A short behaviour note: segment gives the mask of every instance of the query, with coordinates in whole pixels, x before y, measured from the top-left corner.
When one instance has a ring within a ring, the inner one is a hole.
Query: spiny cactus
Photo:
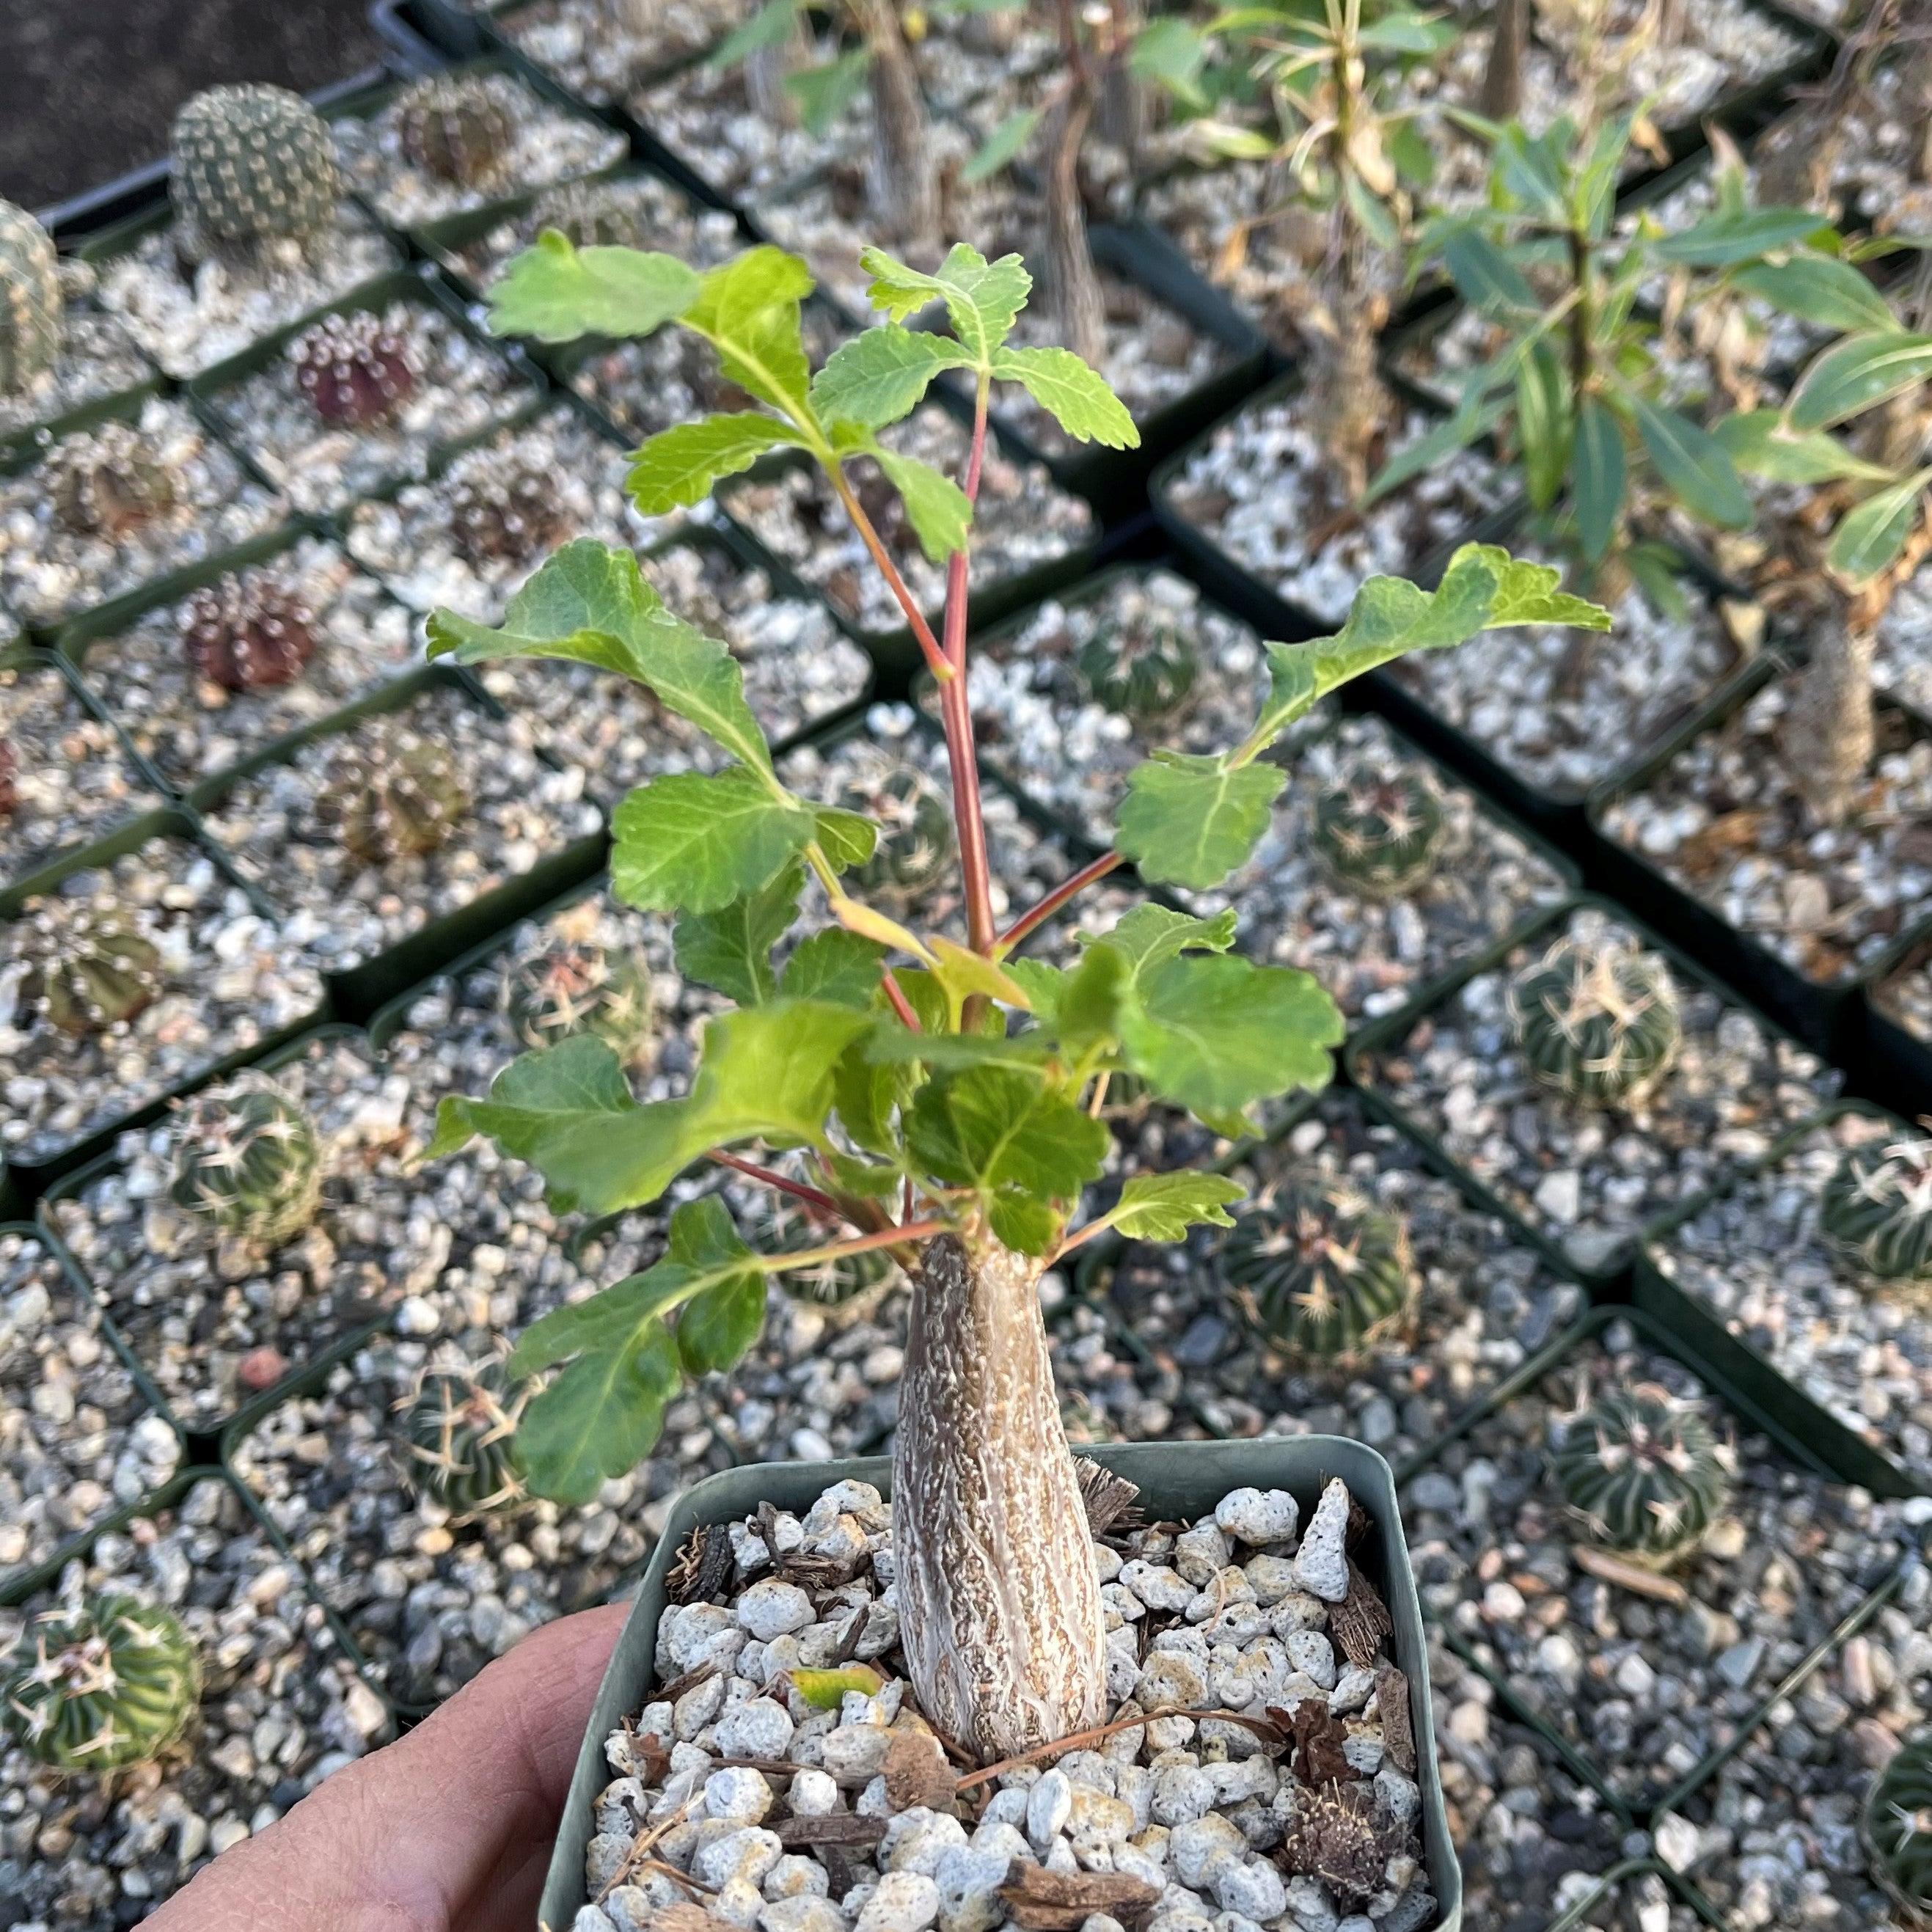
[[[1162,620],[1150,620],[1141,624],[1105,624],[1096,629],[1078,654],[1078,668],[1096,702],[1138,723],[1156,722],[1184,709],[1191,697],[1197,676],[1197,657],[1177,626]]]
[[[1731,1456],[1699,1408],[1652,1384],[1606,1393],[1575,1418],[1566,1419],[1550,1462],[1570,1510],[1594,1540],[1640,1563],[1660,1567],[1687,1554],[1700,1545],[1725,1508],[1730,1493]]]
[[[506,972],[503,990],[504,1009],[520,1041],[532,1049],[548,1047],[574,1035],[588,1033],[605,1041],[626,1065],[640,1058],[653,1036],[656,1018],[650,975],[637,960],[593,943],[563,939],[512,960]]]
[[[53,365],[64,336],[64,316],[56,252],[50,236],[32,215],[10,202],[0,200],[0,393],[19,392]]]
[[[436,850],[446,842],[469,807],[469,791],[452,754],[443,745],[392,720],[385,720],[338,743],[324,775],[315,804],[318,819],[333,830],[344,850],[368,866],[382,866],[401,856],[420,856]]]
[[[538,230],[558,230],[578,249],[598,246],[640,247],[646,244],[638,202],[616,183],[592,180],[568,183],[544,190],[532,206],[532,224]]]
[[[218,242],[245,248],[274,240],[309,241],[332,225],[340,199],[341,185],[333,136],[319,114],[297,94],[280,87],[253,84],[213,87],[189,99],[176,117],[172,133],[172,193],[177,208],[196,230]]]
[[[1820,1204],[1820,1228],[1829,1241],[1858,1268],[1880,1282],[1899,1284],[1932,1284],[1932,1138],[1918,1138],[1873,1143],[1847,1151],[1823,1187]]]
[[[452,538],[459,554],[473,566],[532,562],[570,535],[570,524],[560,506],[554,479],[526,451],[496,447],[474,449],[458,459],[448,472],[448,515]]]
[[[1537,1081],[1578,1101],[1610,1105],[1639,1097],[1661,1077],[1675,1056],[1682,1034],[1676,994],[1669,965],[1660,956],[1618,941],[1586,944],[1565,937],[1516,975],[1508,988],[1508,1004],[1519,1046]]]
[[[176,1205],[221,1232],[258,1249],[273,1248],[308,1227],[317,1211],[322,1175],[322,1148],[314,1125],[303,1107],[272,1080],[260,1072],[246,1072],[205,1090],[183,1106],[175,1120],[170,1197]]]
[[[1268,1190],[1240,1215],[1219,1250],[1222,1278],[1248,1317],[1273,1345],[1305,1360],[1326,1362],[1358,1359],[1407,1323],[1419,1288],[1405,1222],[1343,1186],[1294,1180]]]
[[[1932,1925],[1932,1731],[1922,1731],[1905,1742],[1880,1772],[1870,1790],[1862,1818],[1862,1833],[1873,1875],[1915,1926]]]
[[[1301,1792],[1286,1828],[1280,1857],[1290,1876],[1311,1876],[1345,1901],[1365,1903],[1382,1889],[1390,1855],[1401,1835],[1376,1816],[1372,1804],[1358,1790],[1332,1782],[1312,1784]]]
[[[76,1038],[100,1034],[130,1022],[154,1003],[166,982],[161,956],[150,928],[142,919],[114,910],[86,908],[70,919],[56,919],[44,909],[30,913],[24,922],[26,968],[19,988],[22,1008],[38,1012],[57,1030]]]
[[[181,638],[183,652],[198,676],[232,692],[250,692],[286,686],[299,678],[318,646],[316,619],[299,595],[268,572],[232,573],[192,594],[182,612]]]
[[[1447,826],[1441,794],[1429,777],[1417,770],[1382,771],[1364,761],[1352,767],[1319,794],[1314,807],[1311,837],[1316,852],[1336,880],[1354,892],[1377,900],[1401,898],[1421,884],[1435,870],[1446,839]]]
[[[515,115],[499,78],[493,76],[436,74],[414,82],[398,98],[393,111],[401,149],[412,164],[437,180],[466,190],[481,188],[500,179],[515,137]]]
[[[779,1288],[794,1300],[846,1322],[858,1320],[874,1306],[896,1276],[896,1267],[879,1250],[868,1250],[785,1271],[776,1277]],[[823,1246],[830,1238],[823,1224],[814,1222],[794,1201],[776,1195],[768,1200],[761,1198],[754,1208],[754,1224],[747,1230],[748,1238],[760,1252],[772,1254]]]
[[[50,1610],[32,1618],[0,1675],[0,1724],[36,1762],[65,1772],[105,1772],[151,1761],[178,1738],[196,1712],[200,1694],[200,1667],[192,1640],[172,1612],[124,1593],[104,1593],[82,1604]]]
[[[434,1365],[426,1369],[403,1408],[406,1475],[422,1496],[445,1509],[458,1524],[484,1514],[502,1510],[523,1500],[525,1492],[514,1435],[530,1390],[527,1385],[507,1386],[500,1362]]]
[[[286,350],[298,389],[320,421],[329,427],[361,430],[391,419],[414,392],[417,375],[407,342],[378,315],[367,310],[327,316],[292,342]]]
[[[910,901],[935,885],[950,872],[953,862],[955,836],[952,814],[944,795],[921,771],[910,764],[897,764],[877,783],[854,783],[844,788],[839,802],[842,808],[872,818],[878,832],[874,854],[851,875],[858,892]]]
[[[76,535],[117,541],[170,514],[177,502],[173,478],[146,436],[136,425],[118,419],[62,440],[48,460],[47,490],[56,517],[64,526]]]

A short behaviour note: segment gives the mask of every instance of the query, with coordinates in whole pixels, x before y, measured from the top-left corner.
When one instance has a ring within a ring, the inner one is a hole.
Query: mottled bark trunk
[[[1321,338],[1312,373],[1316,434],[1335,472],[1337,504],[1353,504],[1362,496],[1369,478],[1371,456],[1391,412],[1390,398],[1380,376],[1377,359],[1377,334],[1382,317],[1381,302],[1365,286],[1360,238],[1349,233],[1339,244],[1339,263],[1325,302],[1333,332]]]
[[[916,1270],[895,1460],[893,1535],[902,1644],[920,1712],[950,1739],[986,1762],[1026,1750],[1105,1720],[1105,1628],[1099,1578],[1072,1459],[1063,1432],[1036,1290],[1039,1264],[1001,1249],[971,1253],[957,1238],[944,1235],[928,1244]]]
[[[1091,253],[1079,180],[1080,151],[1093,110],[1092,86],[1082,68],[1050,123],[1046,200],[1047,300],[1064,344],[1096,368],[1103,364],[1106,350],[1105,301]]]
[[[1676,47],[1683,38],[1684,0],[1654,0],[1657,43],[1660,47]]]
[[[753,50],[746,58],[745,69],[747,92],[753,109],[760,119],[774,128],[790,125],[797,121],[797,104],[786,85],[788,78],[806,65],[808,53],[801,15],[794,10],[787,33],[775,43]]]
[[[1138,0],[1114,0],[1110,10],[1109,52],[1102,68],[1097,127],[1102,138],[1119,150],[1126,158],[1130,174],[1137,172],[1139,154],[1146,134],[1148,104],[1146,88],[1128,64],[1133,43],[1142,22],[1142,11]]]
[[[1522,108],[1523,65],[1527,43],[1530,0],[1497,0],[1492,17],[1490,49],[1478,104],[1478,111],[1488,119],[1504,122],[1516,118]]]
[[[1871,764],[1875,747],[1872,674],[1876,627],[1854,622],[1841,604],[1831,620],[1814,631],[1810,658],[1786,727],[1784,749],[1793,778],[1820,824],[1836,824],[1844,821]]]
[[[938,178],[917,72],[894,0],[858,0],[871,59],[870,86],[874,118],[868,189],[874,220],[887,236],[904,243],[937,240],[939,222]]]

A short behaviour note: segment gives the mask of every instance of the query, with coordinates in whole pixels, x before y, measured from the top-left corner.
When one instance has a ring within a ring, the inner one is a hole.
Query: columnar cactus
[[[360,430],[391,419],[413,393],[417,375],[407,341],[372,311],[327,316],[290,344],[287,353],[299,391],[321,423],[330,427]]]
[[[1820,1198],[1819,1226],[1828,1240],[1858,1268],[1879,1281],[1891,1284],[1932,1285],[1932,1138],[1916,1138],[1872,1143],[1848,1151],[1826,1184]]]
[[[1192,695],[1198,670],[1196,655],[1178,626],[1165,620],[1151,620],[1141,626],[1107,624],[1096,629],[1078,653],[1078,668],[1096,703],[1138,723],[1154,723],[1184,708]]]
[[[272,1248],[304,1230],[313,1221],[319,1204],[322,1172],[322,1147],[314,1124],[300,1105],[267,1076],[251,1071],[205,1090],[182,1108],[175,1122],[170,1198],[176,1206],[225,1234],[259,1250]]]
[[[1221,1278],[1250,1319],[1271,1344],[1304,1360],[1326,1362],[1358,1360],[1408,1324],[1420,1290],[1405,1222],[1344,1186],[1292,1181],[1266,1190],[1241,1214],[1219,1250]]]
[[[118,541],[171,513],[177,502],[173,478],[146,436],[136,425],[118,420],[66,437],[49,458],[47,488],[56,518],[75,535]]]
[[[515,118],[502,83],[493,76],[436,74],[415,82],[398,98],[393,112],[402,151],[413,165],[436,179],[460,188],[476,190],[501,177],[515,137]]]
[[[1509,1008],[1521,1052],[1537,1081],[1576,1100],[1608,1106],[1639,1098],[1663,1076],[1676,1054],[1682,1029],[1670,967],[1660,956],[1618,942],[1588,945],[1565,937],[1516,975],[1508,988]]]
[[[1415,770],[1382,772],[1363,762],[1352,767],[1322,791],[1315,803],[1312,828],[1314,849],[1338,881],[1352,890],[1377,900],[1399,898],[1419,886],[1436,869],[1446,839],[1447,825],[1441,794],[1430,777]]]
[[[538,197],[531,212],[537,230],[554,230],[562,232],[578,249],[600,246],[640,248],[646,244],[638,202],[613,182],[592,180],[568,183],[548,189]]]
[[[1593,1540],[1646,1566],[1662,1567],[1700,1546],[1724,1510],[1730,1495],[1731,1457],[1699,1408],[1653,1384],[1605,1394],[1576,1418],[1567,1419],[1551,1454],[1552,1468],[1572,1514]]]
[[[606,1042],[626,1065],[639,1059],[652,1039],[656,1017],[650,975],[637,960],[593,943],[564,940],[518,957],[508,966],[503,986],[503,1007],[519,1040],[530,1048],[547,1048],[576,1034],[589,1034]]]
[[[316,803],[318,818],[334,830],[344,849],[367,866],[380,867],[401,857],[424,856],[440,848],[449,838],[470,803],[468,789],[447,747],[401,724],[386,721],[340,743],[326,770]]]
[[[216,242],[244,248],[280,239],[307,242],[333,224],[342,188],[332,134],[319,114],[297,94],[279,87],[251,84],[214,87],[189,99],[176,118],[172,135],[172,194],[177,208],[193,227]]]
[[[56,252],[50,236],[32,215],[10,202],[0,200],[0,393],[20,392],[52,366],[64,339],[64,316]]]
[[[319,643],[316,617],[298,593],[268,572],[232,573],[192,594],[183,609],[181,637],[183,652],[198,676],[232,693],[251,692],[286,686],[301,676]]]
[[[838,802],[845,808],[872,818],[878,830],[878,842],[872,854],[852,875],[857,888],[904,903],[931,888],[947,874],[953,862],[956,843],[952,814],[944,796],[923,773],[910,764],[897,764],[876,784],[849,786]]]
[[[452,465],[447,476],[449,530],[455,549],[472,566],[528,562],[560,544],[570,534],[570,525],[560,506],[554,478],[523,451],[492,448],[469,451]]]
[[[1915,1926],[1932,1925],[1932,1732],[1921,1731],[1905,1742],[1880,1772],[1870,1788],[1862,1816],[1862,1832],[1873,1875]]]
[[[192,1641],[173,1612],[128,1594],[106,1592],[80,1604],[50,1610],[31,1619],[0,1675],[0,1732],[10,1732],[31,1759],[66,1772],[108,1772],[152,1760],[179,1738],[196,1711],[200,1694],[200,1664]]]
[[[503,1510],[522,1501],[526,1493],[514,1435],[530,1390],[507,1386],[500,1361],[434,1365],[426,1369],[405,1404],[402,1431],[406,1476],[422,1496],[443,1509],[459,1524],[479,1516]]]
[[[77,1038],[103,1034],[132,1020],[154,1002],[165,983],[161,956],[151,929],[140,916],[89,908],[69,919],[56,919],[44,909],[30,914],[26,921],[26,968],[19,987],[21,1004],[26,1011],[39,1011],[56,1029]]]

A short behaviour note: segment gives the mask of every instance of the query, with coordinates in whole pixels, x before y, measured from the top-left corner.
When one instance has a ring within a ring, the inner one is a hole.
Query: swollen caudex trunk
[[[1343,504],[1356,503],[1366,490],[1372,454],[1390,412],[1390,400],[1378,370],[1375,320],[1366,298],[1352,290],[1330,307],[1334,332],[1319,344],[1315,403],[1317,435],[1336,473],[1337,496]]]
[[[940,214],[938,178],[917,72],[894,0],[858,0],[858,9],[871,58],[870,82],[874,124],[868,190],[874,221],[893,238],[904,243],[935,240]]]
[[[1872,761],[1876,745],[1871,678],[1876,627],[1854,621],[1841,604],[1834,620],[1814,632],[1810,662],[1803,676],[1787,729],[1784,750],[1792,775],[1816,817],[1823,824],[1843,822]]]
[[[1110,47],[1101,73],[1097,119],[1100,137],[1120,151],[1126,160],[1130,173],[1137,170],[1140,149],[1147,131],[1148,97],[1146,87],[1131,66],[1130,56],[1139,29],[1142,11],[1138,0],[1114,0],[1111,14]]]
[[[1103,367],[1106,358],[1105,301],[1091,253],[1079,182],[1079,154],[1094,106],[1091,87],[1083,71],[1069,91],[1052,123],[1046,194],[1046,273],[1048,300],[1065,346],[1092,367]]]
[[[902,1643],[920,1711],[946,1738],[986,1762],[1014,1754],[1105,1720],[1105,1628],[1099,1576],[1076,1469],[1064,1435],[1036,1292],[1040,1264],[994,1245],[970,1250],[957,1238],[944,1234],[927,1244],[916,1270],[895,1460],[893,1534]]]
[[[1523,65],[1527,42],[1530,0],[1497,0],[1492,17],[1491,44],[1478,104],[1479,112],[1486,118],[1501,122],[1516,118],[1522,105]]]

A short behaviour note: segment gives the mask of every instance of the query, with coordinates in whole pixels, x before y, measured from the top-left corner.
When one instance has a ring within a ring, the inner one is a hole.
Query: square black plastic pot
[[[1138,1486],[1149,1514],[1162,1519],[1199,1516],[1235,1487],[1287,1488],[1308,1513],[1328,1478],[1340,1476],[1372,1517],[1376,1538],[1368,1571],[1394,1618],[1394,1660],[1408,1678],[1421,1794],[1425,1855],[1439,1910],[1430,1932],[1461,1932],[1462,1878],[1449,1831],[1436,1750],[1425,1634],[1388,1464],[1366,1444],[1336,1437],[1309,1436],[1252,1442],[1107,1445],[1085,1453]],[[752,1515],[762,1502],[801,1513],[827,1487],[844,1479],[871,1482],[890,1498],[892,1466],[884,1457],[854,1461],[759,1465],[715,1474],[685,1492],[674,1507],[604,1678],[586,1731],[539,1909],[542,1932],[567,1932],[586,1896],[583,1864],[596,1797],[610,1779],[604,1742],[622,1718],[642,1706],[651,1682],[656,1628],[667,1601],[666,1575],[692,1528]]]
[[[374,0],[368,10],[370,23],[386,50],[386,62],[397,71],[416,75],[434,71],[454,62],[470,60],[491,50],[476,13],[443,0]]]
[[[1932,968],[1932,919],[1909,932],[1876,962],[1860,981],[1846,1040],[1848,1064],[1864,1090],[1904,1115],[1916,1118],[1932,1112],[1932,1040],[1913,1030],[1880,1003],[1877,990],[1892,975],[1904,969]]]
[[[1638,1882],[1648,1877],[1658,1880],[1672,1900],[1693,1913],[1698,1924],[1725,1932],[1724,1922],[1712,1906],[1693,1887],[1657,1859],[1628,1860],[1606,1873],[1595,1888],[1546,1928],[1546,1932],[1576,1932],[1600,1912],[1613,1906]]]

